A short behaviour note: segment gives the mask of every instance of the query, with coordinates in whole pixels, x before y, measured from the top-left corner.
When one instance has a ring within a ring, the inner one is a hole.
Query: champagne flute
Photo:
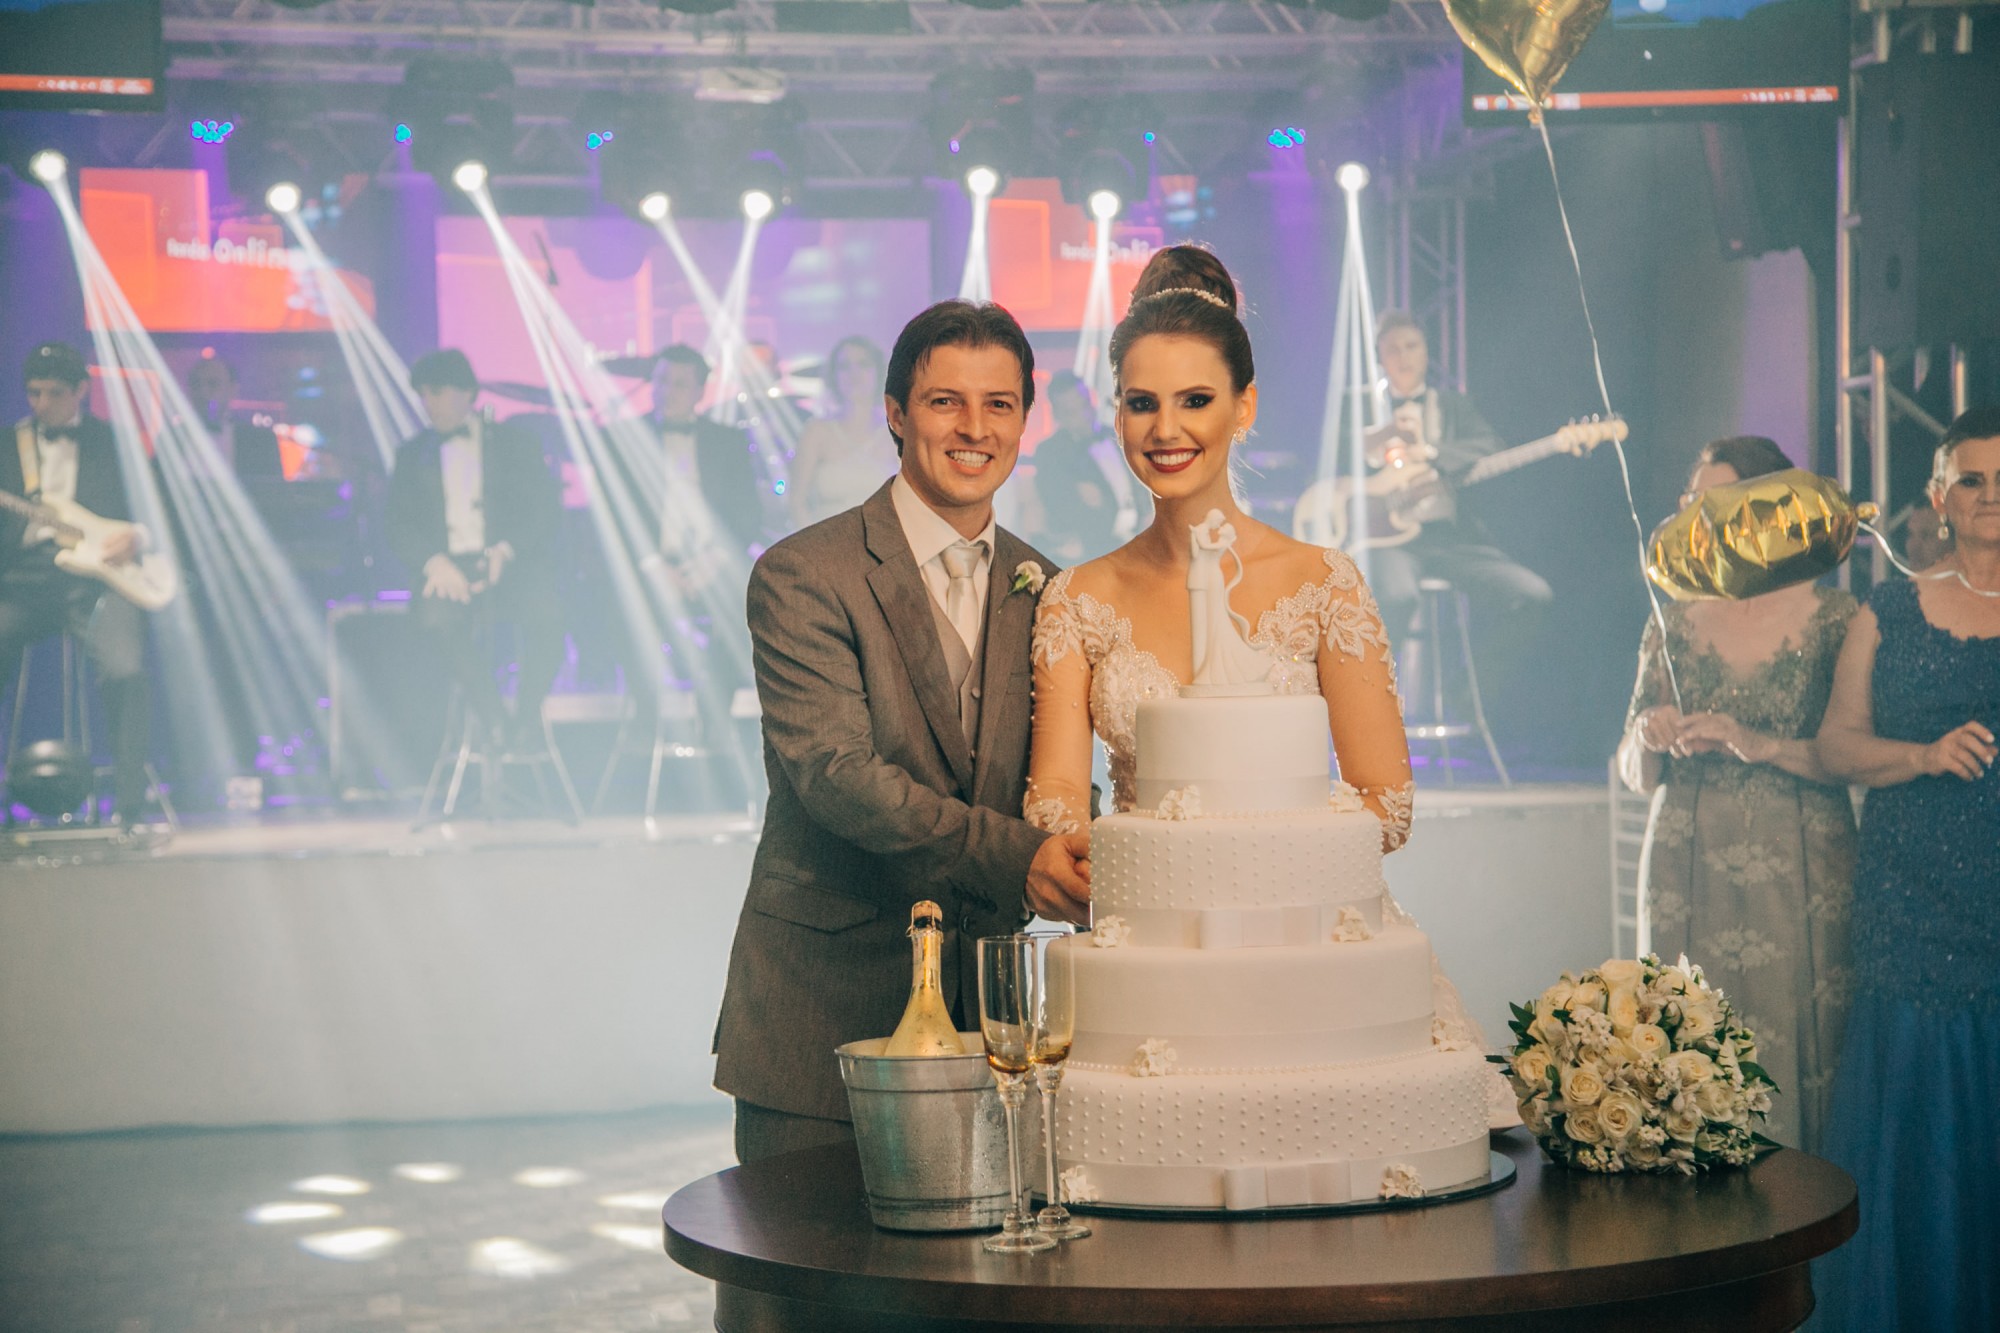
[[[1075,1006],[1073,956],[1067,935],[1036,936],[1037,1012],[1032,1053],[1033,1077],[1040,1092],[1043,1113],[1046,1203],[1036,1217],[1036,1232],[1062,1241],[1090,1236],[1091,1228],[1073,1219],[1062,1203],[1056,1167],[1055,1132],[1056,1096],[1073,1039]]]
[[[1006,1116],[1010,1199],[1001,1234],[987,1238],[983,1248],[994,1253],[1026,1253],[1056,1247],[1056,1239],[1036,1232],[1022,1187],[1018,1145],[1018,1120],[1035,1046],[1035,946],[1031,936],[1017,935],[982,938],[977,943],[978,981],[982,1038]]]

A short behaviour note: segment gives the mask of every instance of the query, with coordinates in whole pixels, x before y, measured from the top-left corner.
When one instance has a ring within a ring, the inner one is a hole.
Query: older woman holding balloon
[[[1836,775],[1868,787],[1854,900],[1854,1004],[1833,1099],[1833,1126],[1824,1152],[1854,1176],[1860,1194],[1860,1232],[1819,1269],[1821,1328],[1864,1330],[1991,1330],[2000,1327],[2000,942],[2000,603],[2000,407],[1970,410],[1953,422],[1936,453],[1930,496],[1940,529],[1955,539],[1954,552],[1913,578],[1879,585],[1850,628],[1817,745],[1822,763]]]
[[[1848,943],[1846,921],[1854,859],[1854,820],[1846,789],[1821,764],[1811,743],[1829,697],[1837,654],[1856,603],[1850,595],[1806,581],[1748,597],[1681,601],[1666,606],[1664,651],[1658,623],[1649,623],[1642,642],[1640,671],[1619,756],[1620,774],[1631,790],[1654,795],[1641,868],[1641,953],[1689,954],[1724,987],[1759,1039],[1760,1061],[1783,1089],[1763,1132],[1784,1143],[1817,1151],[1825,1131],[1827,1103],[1844,1020]],[[1707,444],[1692,471],[1684,512],[1713,488],[1783,472],[1792,465],[1775,443],[1762,437],[1732,437]]]

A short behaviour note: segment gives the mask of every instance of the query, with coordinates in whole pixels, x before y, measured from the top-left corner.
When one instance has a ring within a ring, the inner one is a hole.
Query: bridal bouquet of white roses
[[[1683,956],[1671,967],[1651,955],[1639,960],[1612,960],[1576,976],[1566,973],[1530,1006],[1511,1005],[1516,1039],[1508,1070],[1524,1122],[1553,1160],[1596,1172],[1634,1171],[1695,1173],[1721,1164],[1743,1165],[1774,1144],[1752,1128],[1769,1111],[1776,1085],[1756,1062],[1755,1034],[1741,1025],[1731,1003]]]

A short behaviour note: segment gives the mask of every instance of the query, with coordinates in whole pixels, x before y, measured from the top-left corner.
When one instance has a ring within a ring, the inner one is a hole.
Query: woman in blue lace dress
[[[1850,628],[1817,746],[1828,769],[1872,789],[1864,809],[1852,921],[1855,987],[1825,1153],[1854,1176],[1859,1190],[1860,1232],[1820,1266],[1820,1328],[1985,1333],[2000,1328],[2000,773],[1995,767],[2000,719],[2000,407],[1960,416],[1939,448],[1930,494],[1941,525],[1956,537],[1956,550],[1918,578],[1880,585]]]

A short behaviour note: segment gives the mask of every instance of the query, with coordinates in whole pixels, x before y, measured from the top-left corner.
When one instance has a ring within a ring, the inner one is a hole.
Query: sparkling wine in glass
[[[1056,1163],[1055,1107],[1065,1063],[1073,1041],[1075,1006],[1073,954],[1069,935],[1037,935],[1035,948],[1037,1008],[1032,1055],[1033,1077],[1040,1091],[1043,1114],[1046,1204],[1036,1216],[1036,1232],[1062,1241],[1090,1236],[1091,1228],[1073,1219],[1061,1201]]]
[[[1038,1233],[1022,1185],[1018,1146],[1018,1122],[1029,1071],[1033,1068],[1038,980],[1036,970],[1037,952],[1033,937],[1018,935],[982,938],[977,943],[978,981],[982,1038],[1006,1116],[1010,1198],[1001,1233],[984,1241],[986,1251],[1000,1253],[1026,1253],[1055,1247],[1056,1238]]]

